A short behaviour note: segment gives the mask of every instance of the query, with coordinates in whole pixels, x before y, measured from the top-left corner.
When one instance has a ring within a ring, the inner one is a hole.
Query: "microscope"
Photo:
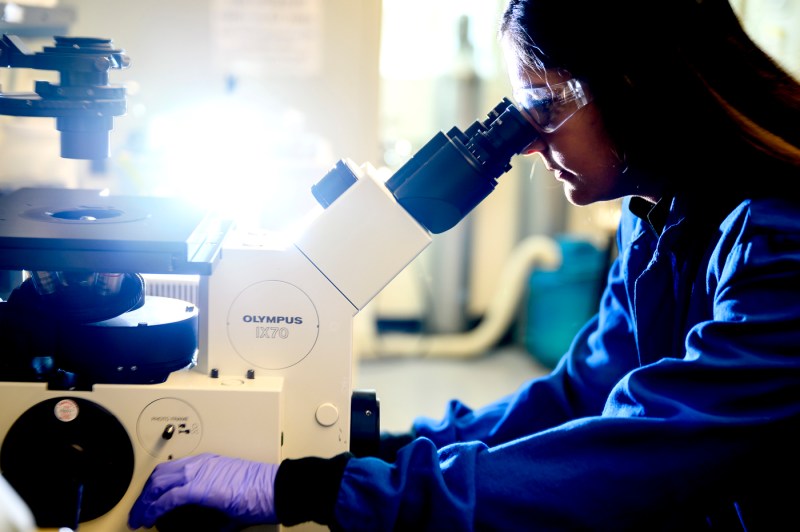
[[[113,117],[126,113],[125,87],[108,84],[110,70],[127,68],[131,61],[123,50],[113,48],[111,39],[83,37],[55,37],[53,46],[46,47],[40,52],[32,52],[18,36],[4,34],[0,40],[0,67],[22,68],[57,71],[60,79],[58,84],[37,80],[34,93],[0,93],[0,115],[36,117],[56,117],[56,127],[61,133],[61,157],[75,159],[106,159],[109,155],[109,132],[113,127]]]
[[[332,456],[348,450],[362,457],[376,452],[380,433],[380,407],[375,391],[353,389],[353,320],[357,313],[430,244],[433,235],[451,229],[496,187],[497,179],[511,168],[509,161],[535,139],[536,131],[509,100],[505,99],[468,128],[439,132],[387,181],[381,181],[372,166],[342,159],[309,190],[322,209],[294,242],[286,243],[244,231],[177,198],[102,195],[86,189],[22,188],[0,198],[0,269],[25,271],[25,279],[0,307],[0,471],[31,508],[38,527],[109,532],[126,532],[127,513],[157,463],[205,451],[267,462],[306,456]],[[3,36],[0,64],[61,70],[65,86],[41,85],[25,105],[0,92],[0,113],[15,114],[31,108],[39,116],[57,116],[64,157],[93,158],[107,156],[110,118],[124,113],[124,90],[107,86],[107,70],[126,67],[129,59],[107,41],[56,38],[56,47],[31,58],[15,37]],[[199,275],[198,304],[169,297],[145,296],[143,273]],[[53,63],[66,46],[69,58]]]

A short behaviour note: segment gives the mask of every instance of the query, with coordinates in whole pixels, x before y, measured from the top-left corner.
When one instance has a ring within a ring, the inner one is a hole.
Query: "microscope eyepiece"
[[[537,138],[537,132],[510,100],[504,98],[488,115],[484,121],[476,121],[463,132],[454,127],[446,134],[440,132],[423,147],[387,181],[386,185],[401,205],[421,224],[433,233],[441,233],[453,227],[462,219],[495,188],[499,177],[511,169],[510,160]]]
[[[386,186],[401,206],[420,224],[433,233],[441,233],[453,227],[462,219],[495,188],[498,178],[511,169],[510,160],[536,139],[539,134],[509,99],[505,98],[487,114],[485,121],[476,121],[463,132],[455,126],[446,133],[439,132],[427,143],[386,182]],[[311,189],[321,206],[327,207],[357,180],[344,161],[340,161]]]

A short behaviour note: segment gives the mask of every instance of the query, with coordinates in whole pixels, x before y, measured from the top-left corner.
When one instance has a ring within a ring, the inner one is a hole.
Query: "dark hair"
[[[632,167],[667,180],[676,189],[698,185],[698,180],[727,187],[735,187],[740,195],[774,194],[780,178],[790,185],[800,169],[800,84],[749,38],[727,0],[510,0],[501,20],[500,37],[506,39],[523,64],[532,69],[563,69],[587,84],[606,123]],[[760,179],[752,172],[770,172],[770,180]],[[679,157],[689,161],[685,164],[676,164]]]

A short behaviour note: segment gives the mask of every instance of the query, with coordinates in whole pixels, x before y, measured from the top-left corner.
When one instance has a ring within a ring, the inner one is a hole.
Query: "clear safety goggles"
[[[590,102],[591,98],[577,79],[571,79],[564,82],[546,86],[525,88],[514,91],[513,95],[522,110],[528,114],[543,131],[549,133],[555,131],[579,110]]]

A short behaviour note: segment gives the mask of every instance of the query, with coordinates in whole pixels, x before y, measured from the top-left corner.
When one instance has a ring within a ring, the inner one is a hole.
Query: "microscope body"
[[[31,505],[42,529],[69,526],[62,516],[81,508],[80,531],[124,532],[128,511],[157,463],[207,451],[272,463],[308,455],[328,457],[347,451],[368,455],[378,444],[380,411],[375,392],[353,390],[353,316],[431,242],[431,234],[403,209],[373,174],[347,161],[348,170],[358,178],[289,245],[261,235],[230,229],[221,240],[211,274],[200,276],[197,308],[187,302],[187,312],[197,315],[197,355],[190,367],[169,373],[162,382],[144,383],[97,382],[87,389],[55,389],[46,382],[0,381],[0,442],[0,462],[22,496]],[[67,210],[51,208],[59,192],[51,190],[39,210],[58,213]],[[92,200],[106,203],[112,211],[127,211],[114,197]],[[69,204],[90,205],[85,194],[76,194]],[[25,209],[37,202],[26,193]],[[321,527],[309,523],[298,528],[316,530]],[[134,225],[147,216],[132,216]],[[114,346],[108,346],[108,357],[114,357]]]
[[[79,323],[68,313],[32,311],[0,300],[0,405],[0,471],[33,511],[40,528],[79,527],[82,532],[124,532],[130,508],[157,463],[205,452],[276,463],[286,458],[335,455],[345,451],[368,456],[376,447],[380,428],[377,395],[353,389],[353,317],[432,241],[430,236],[452,228],[494,189],[498,177],[510,169],[509,160],[533,141],[537,132],[506,98],[480,123],[438,134],[386,182],[379,182],[373,169],[343,159],[311,189],[324,209],[297,239],[286,245],[196,217],[156,198],[99,196],[95,190],[23,189],[0,197],[0,269],[33,273],[31,279],[94,272],[96,278],[128,274],[200,274],[197,303],[149,296],[118,316]],[[111,117],[124,113],[124,91],[107,85],[107,70],[126,67],[129,59],[107,41],[58,39],[56,47],[41,54],[29,54],[17,39],[0,40],[0,65],[60,70],[62,86],[38,85],[36,94],[0,94],[0,114],[57,117],[64,157],[96,159],[107,157]],[[166,365],[159,355],[172,356],[173,330],[193,339],[183,355]],[[311,523],[297,529],[320,529]]]
[[[215,378],[196,370],[198,304],[159,296],[146,296],[141,304],[115,317],[86,323],[74,321],[74,309],[31,309],[23,295],[36,273],[47,272],[85,280],[87,271],[210,275],[219,263],[221,244],[229,228],[180,201],[164,198],[100,196],[96,190],[23,188],[0,198],[0,269],[21,269],[33,274],[0,305],[3,342],[0,351],[0,471],[31,509],[41,529],[68,527],[85,531],[127,531],[127,514],[156,464],[201,452],[223,453],[254,460],[279,461],[286,383],[280,375],[235,379]],[[85,287],[68,285],[62,288],[73,299]],[[187,337],[187,343],[174,342],[176,336]],[[18,372],[25,365],[37,371]],[[62,375],[75,375],[75,379],[63,380]]]
[[[347,163],[358,179],[337,201],[324,210],[291,246],[271,246],[268,238],[234,232],[225,241],[219,266],[213,275],[200,279],[200,351],[196,370],[205,373],[217,372],[221,378],[277,376],[284,380],[283,458],[326,456],[377,445],[379,414],[378,403],[351,413],[353,394],[353,317],[431,242],[431,236],[394,199],[372,173]],[[373,434],[359,432],[361,428],[373,426]]]

